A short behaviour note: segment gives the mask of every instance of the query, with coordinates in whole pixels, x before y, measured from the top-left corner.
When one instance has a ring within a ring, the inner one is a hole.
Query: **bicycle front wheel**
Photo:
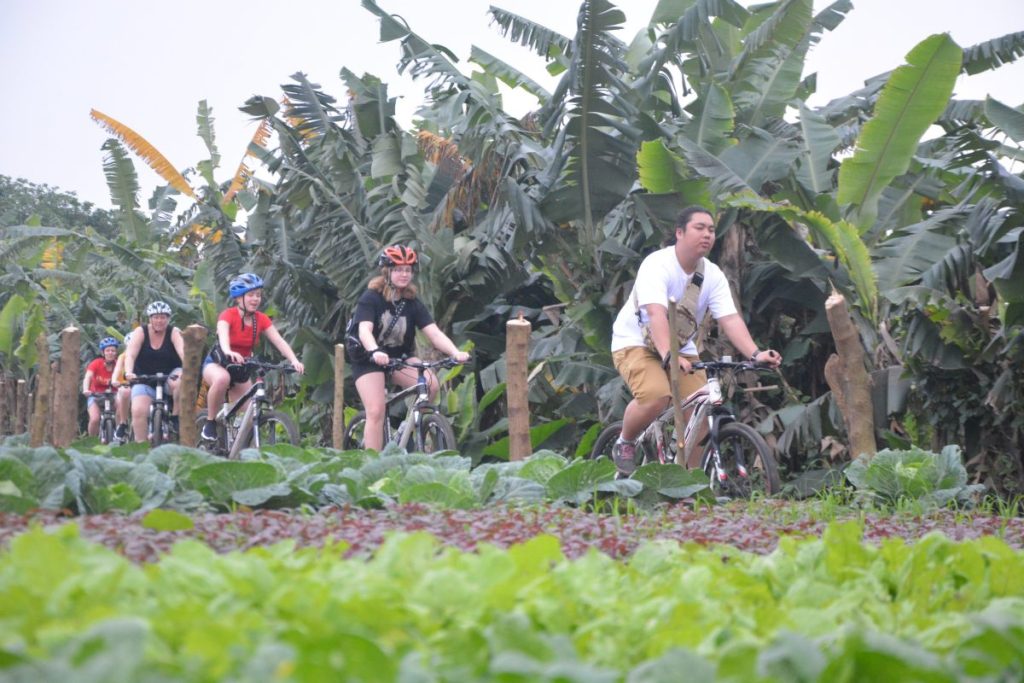
[[[420,431],[417,437],[417,447],[420,452],[427,453],[456,449],[456,439],[453,429],[445,417],[436,413],[421,415]]]
[[[366,416],[365,411],[359,411],[347,425],[343,439],[343,450],[359,449],[363,448],[366,423]]]
[[[114,441],[114,436],[116,427],[113,419],[109,418],[103,418],[100,429],[101,444],[112,444]]]
[[[710,443],[706,448],[702,461],[705,465],[705,473],[709,476],[712,490],[717,496],[748,499],[755,495],[770,496],[780,491],[781,483],[776,462],[769,446],[757,431],[747,425],[739,423],[729,423],[722,426],[718,432],[719,452],[722,471],[715,473]]]
[[[165,419],[162,410],[158,409],[154,409],[151,417],[150,432],[150,442],[153,447],[157,447],[163,444],[165,440],[165,436],[164,431],[165,427],[164,423]]]
[[[260,446],[268,446],[280,443],[287,443],[298,446],[300,442],[300,436],[298,428],[290,416],[284,413],[276,411],[262,411],[257,427]]]

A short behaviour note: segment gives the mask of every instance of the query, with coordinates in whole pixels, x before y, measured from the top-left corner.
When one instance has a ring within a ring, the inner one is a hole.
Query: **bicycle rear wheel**
[[[280,443],[289,443],[298,447],[300,440],[300,436],[298,428],[290,416],[284,413],[276,411],[263,411],[260,416],[259,422],[256,427],[259,435],[259,442],[261,446],[268,446]]]
[[[417,447],[420,452],[427,453],[456,449],[456,438],[453,430],[446,418],[436,413],[421,415],[420,432],[417,436]]]
[[[612,461],[614,460],[612,450],[621,432],[623,421],[615,421],[600,432],[588,457],[590,459],[596,459],[603,456]],[[655,447],[649,440],[642,437],[638,440],[635,458],[637,468],[645,463],[658,462],[658,458]]]
[[[755,495],[770,496],[780,491],[781,483],[776,462],[770,448],[758,432],[747,425],[739,423],[727,423],[720,428],[718,436],[720,461],[724,471],[715,476],[710,444],[705,449],[702,461],[705,473],[710,477],[712,490],[718,496],[747,499]],[[741,461],[744,465],[745,475],[738,466]]]

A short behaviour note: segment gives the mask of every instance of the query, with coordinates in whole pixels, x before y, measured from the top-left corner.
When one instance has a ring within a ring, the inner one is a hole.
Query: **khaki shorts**
[[[613,352],[612,357],[614,366],[629,387],[634,399],[641,403],[647,403],[671,397],[669,374],[663,367],[657,355],[645,347],[629,347]],[[706,374],[701,370],[691,374],[681,373],[679,383],[680,398],[684,399],[706,383]],[[683,355],[691,363],[699,360],[698,356]]]

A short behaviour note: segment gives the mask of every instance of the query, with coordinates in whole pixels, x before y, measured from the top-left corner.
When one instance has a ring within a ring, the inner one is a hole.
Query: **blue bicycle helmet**
[[[101,353],[108,347],[119,347],[119,342],[114,338],[109,336],[102,339],[99,343],[99,349]]]
[[[234,299],[254,290],[264,288],[264,280],[254,273],[244,273],[231,280],[229,284],[229,298]]]

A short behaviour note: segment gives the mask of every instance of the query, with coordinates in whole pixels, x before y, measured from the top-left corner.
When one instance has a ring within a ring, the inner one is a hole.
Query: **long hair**
[[[398,290],[391,285],[387,267],[383,267],[380,274],[369,281],[367,288],[381,294],[387,301],[391,301],[395,296]],[[406,299],[415,299],[417,295],[418,291],[415,284],[411,283],[402,291],[402,297]]]

